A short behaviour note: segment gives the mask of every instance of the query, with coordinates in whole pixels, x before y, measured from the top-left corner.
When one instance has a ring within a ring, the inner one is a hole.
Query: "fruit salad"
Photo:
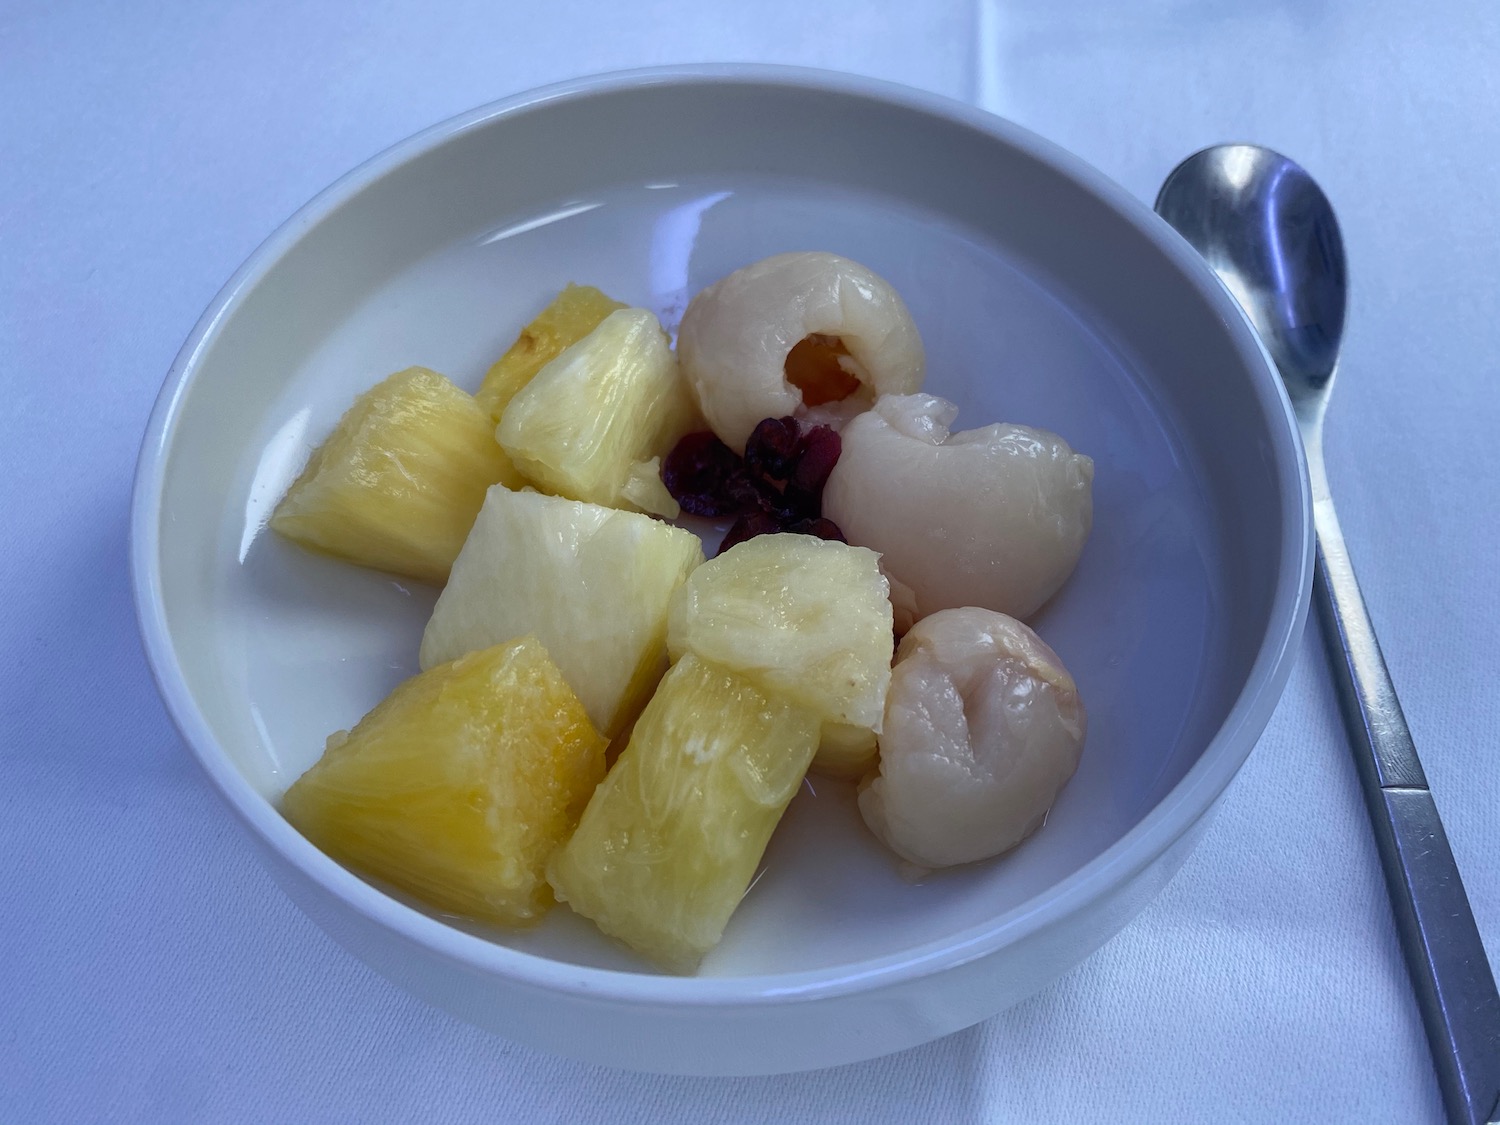
[[[1007,422],[954,432],[957,407],[921,391],[926,360],[918,328],[897,291],[867,267],[827,252],[781,254],[747,266],[700,292],[686,309],[675,348],[655,315],[586,286],[566,286],[483,376],[475,395],[424,367],[396,372],[356,400],[279,503],[270,527],[302,548],[443,587],[419,646],[421,669],[347,732],[339,731],[281,801],[288,820],[331,857],[444,911],[504,926],[530,926],[560,902],[665,971],[692,973],[724,936],[787,806],[809,771],[858,782],[848,798],[906,876],[995,858],[1035,832],[1080,760],[1087,720],[1075,683],[1053,650],[1025,623],[1069,578],[1090,532],[1093,462],[1057,435]]]

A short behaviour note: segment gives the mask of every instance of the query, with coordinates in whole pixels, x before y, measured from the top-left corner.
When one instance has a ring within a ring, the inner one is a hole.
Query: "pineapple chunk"
[[[541,644],[529,637],[436,667],[402,683],[351,731],[330,737],[323,757],[288,790],[281,805],[288,820],[316,845],[335,859],[408,891],[438,909],[509,925],[527,924],[540,917],[554,901],[543,874],[549,854],[567,838],[604,773],[605,740],[596,731]]]
[[[876,554],[868,549],[796,534],[772,534],[745,540],[696,570],[672,600],[667,644],[673,659],[688,651],[740,674],[773,697],[782,697],[810,710],[821,720],[879,731],[890,679],[893,644],[892,608]]]
[[[365,566],[433,583],[444,582],[491,484],[523,485],[494,439],[491,423],[472,398],[436,372],[415,366],[394,374],[358,398],[316,452],[279,504],[269,524],[276,532],[309,548]]]
[[[588,805],[572,839],[552,856],[547,875],[558,897],[608,933],[670,970],[689,973],[719,941],[728,919],[743,898],[773,830],[803,778],[818,741],[818,721],[807,711],[765,695],[743,678],[689,655],[670,670],[638,721],[628,746]]]
[[[420,660],[425,669],[467,652],[531,633],[542,642],[583,704],[596,728],[613,737],[638,713],[666,669],[666,614],[671,595],[703,559],[702,544],[694,534],[645,516],[532,492],[491,489],[423,635]]]
[[[630,487],[642,463],[667,452],[693,423],[693,407],[666,336],[653,314],[641,308],[612,312],[586,338],[569,347],[537,373],[505,408],[495,437],[518,469],[546,492],[613,507],[638,508],[639,485]]]
[[[653,457],[648,461],[638,462],[632,467],[630,475],[621,492],[622,497],[632,506],[646,513],[661,516],[667,519],[677,519],[681,513],[680,505],[667,489],[661,477],[661,457]]]
[[[491,367],[475,397],[496,425],[512,398],[537,372],[566,348],[587,336],[611,313],[625,306],[592,287],[569,284],[522,332],[505,354]]]
[[[825,723],[822,729],[820,743],[811,769],[826,776],[845,779],[859,778],[876,767],[878,760],[878,746],[876,732],[870,728],[840,723]]]

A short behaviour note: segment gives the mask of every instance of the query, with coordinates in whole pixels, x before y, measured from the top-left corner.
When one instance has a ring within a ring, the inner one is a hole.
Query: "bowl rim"
[[[373,156],[323,189],[268,236],[224,284],[192,329],[169,370],[146,427],[136,468],[131,505],[129,557],[138,624],[151,672],[175,727],[219,793],[253,837],[349,910],[438,956],[482,973],[585,1000],[710,1007],[805,1002],[900,985],[987,957],[1071,916],[1149,867],[1210,809],[1249,756],[1281,694],[1309,608],[1313,559],[1311,506],[1303,448],[1289,401],[1271,360],[1240,307],[1194,250],[1146,205],[1080,158],[1022,127],[970,104],[884,80],[810,68],[756,64],[691,64],[610,72],[551,84],[486,104],[435,124]],[[235,768],[208,726],[183,677],[168,627],[161,587],[159,532],[166,471],[185,395],[227,321],[254,287],[304,235],[348,200],[389,173],[470,131],[552,105],[659,87],[689,88],[706,85],[754,87],[849,97],[922,114],[966,127],[1049,166],[1096,197],[1150,241],[1216,309],[1247,369],[1268,426],[1284,530],[1270,616],[1252,667],[1222,725],[1185,776],[1128,832],[1063,880],[997,916],[953,935],[879,958],[791,972],[731,977],[684,977],[583,966],[509,948],[449,925],[385,894],[317,850]]]

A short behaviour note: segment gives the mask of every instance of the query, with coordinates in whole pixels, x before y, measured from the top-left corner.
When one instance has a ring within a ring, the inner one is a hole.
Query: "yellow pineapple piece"
[[[512,398],[537,372],[566,348],[587,336],[611,313],[626,307],[593,287],[569,284],[523,330],[508,350],[489,370],[475,398],[496,425]]]
[[[696,412],[665,333],[652,312],[632,308],[612,312],[586,337],[562,351],[515,394],[502,415],[495,437],[522,474],[546,491],[577,500],[617,507],[660,510],[662,498],[672,504],[657,476],[656,495],[651,495],[649,462],[668,452],[693,423]]]
[[[621,490],[621,496],[628,507],[632,507],[648,514],[657,515],[667,519],[677,519],[681,513],[680,505],[667,489],[661,477],[662,457],[654,456],[649,460],[635,463],[632,467],[628,478]]]
[[[869,728],[840,723],[825,723],[821,732],[820,743],[811,767],[813,771],[831,777],[846,779],[860,778],[874,768],[878,761],[878,747],[876,732]]]
[[[599,730],[612,737],[624,728],[645,704],[666,669],[666,620],[670,597],[703,558],[701,541],[692,533],[640,514],[540,494],[493,488],[489,494],[423,635],[420,658],[424,668],[520,635],[535,634],[553,658]]]
[[[772,534],[746,540],[698,568],[674,596],[669,614],[668,645],[672,659],[689,652],[740,674],[768,694],[806,707],[822,721],[880,731],[893,653],[893,613],[887,583],[878,566],[878,555],[868,549],[796,534]]]
[[[442,664],[402,683],[351,731],[330,736],[324,756],[288,790],[281,805],[287,818],[309,840],[338,861],[401,888],[441,910],[508,925],[529,924],[540,917],[554,901],[543,874],[547,858],[568,836],[604,772],[605,739],[597,733],[541,644],[529,637]]]
[[[444,583],[491,484],[515,487],[524,485],[494,440],[492,424],[473,399],[435,371],[415,366],[396,373],[357,398],[281,500],[269,524],[276,532],[309,548],[365,566],[432,583]]]
[[[745,679],[689,655],[671,668],[636,724],[628,745],[589,803],[573,837],[550,861],[547,876],[559,899],[615,937],[669,970],[689,973],[716,943],[747,889],[774,828],[802,780],[817,744],[819,724],[809,712],[766,696]]]

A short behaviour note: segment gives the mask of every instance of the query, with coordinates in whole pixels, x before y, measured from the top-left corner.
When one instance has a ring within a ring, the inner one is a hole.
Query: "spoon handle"
[[[1461,879],[1353,571],[1319,458],[1311,455],[1317,548],[1314,595],[1331,660],[1333,674],[1393,905],[1400,938],[1429,1041],[1448,1119],[1455,1125],[1487,1125],[1500,1117],[1500,998]]]

